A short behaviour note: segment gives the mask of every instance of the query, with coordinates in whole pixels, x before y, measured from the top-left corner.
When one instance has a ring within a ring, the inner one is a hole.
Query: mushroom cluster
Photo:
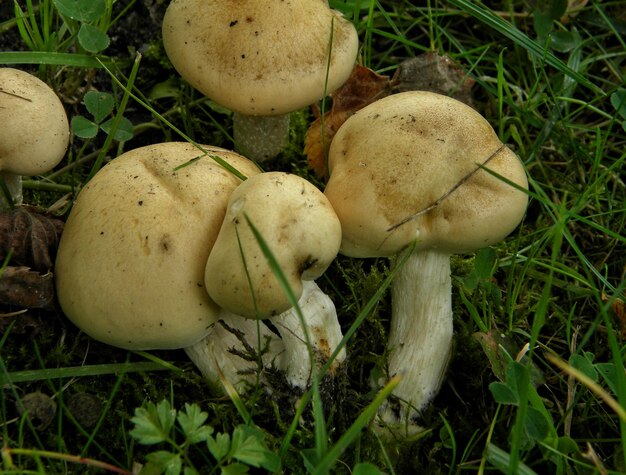
[[[302,334],[309,333],[314,350],[323,342],[331,347],[320,353],[320,365],[326,363],[342,336],[332,302],[310,297],[322,291],[313,286],[303,293],[302,280],[317,279],[339,252],[340,224],[325,195],[304,179],[284,173],[261,173],[253,162],[235,153],[220,148],[172,142],[143,147],[123,154],[101,169],[78,195],[62,235],[56,262],[56,281],[59,303],[69,319],[93,338],[118,347],[135,350],[184,348],[203,374],[215,382],[222,373],[231,384],[240,387],[252,377],[257,363],[237,355],[246,347],[263,352],[262,367],[274,365],[283,370],[292,386],[305,387],[317,365],[311,363]],[[245,219],[254,222],[285,272],[293,294],[299,299],[300,312],[294,312],[272,273]],[[272,317],[282,339],[260,322],[246,321]],[[238,172],[224,168],[224,162]],[[260,305],[252,307],[252,297]]]
[[[450,256],[492,245],[507,236],[521,221],[527,205],[527,180],[522,162],[498,137],[486,119],[470,107],[450,97],[426,91],[401,92],[371,103],[348,118],[333,137],[329,152],[329,179],[323,192],[301,177],[283,172],[262,172],[254,162],[275,156],[283,146],[289,112],[310,104],[339,87],[351,74],[358,48],[355,28],[322,0],[260,1],[172,0],[163,21],[163,40],[168,56],[182,77],[212,100],[234,111],[234,134],[238,153],[215,147],[173,142],[147,146],[122,154],[100,170],[78,195],[62,236],[56,263],[58,299],[69,319],[95,339],[126,349],[184,349],[203,374],[213,382],[224,378],[240,390],[271,366],[283,371],[292,387],[306,388],[322,365],[334,372],[346,357],[335,306],[315,283],[339,252],[353,258],[402,256],[392,287],[392,317],[389,330],[387,375],[401,377],[392,397],[380,407],[378,425],[405,433],[419,431],[418,417],[438,392],[450,353],[453,331]]]
[[[22,192],[21,175],[34,176],[50,171],[61,161],[65,154],[69,142],[70,132],[67,116],[63,105],[53,90],[45,83],[36,77],[26,72],[11,68],[0,68],[0,148],[0,181],[3,185],[0,195],[0,209],[6,209],[22,203]]]

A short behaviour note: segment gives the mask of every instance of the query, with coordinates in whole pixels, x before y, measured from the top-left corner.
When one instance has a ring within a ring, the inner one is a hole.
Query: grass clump
[[[284,386],[269,397],[258,387],[243,398],[221,396],[202,381],[181,351],[134,353],[108,347],[81,334],[57,311],[32,310],[8,317],[18,309],[5,306],[0,322],[0,432],[3,473],[91,473],[101,469],[128,474],[137,462],[158,472],[238,473],[281,470],[285,473],[486,473],[626,474],[626,375],[625,370],[626,300],[626,190],[624,167],[626,156],[626,42],[626,10],[621,2],[493,2],[489,5],[463,0],[431,1],[419,6],[407,0],[345,1],[330,1],[356,24],[362,44],[361,62],[383,74],[393,74],[400,61],[430,50],[449,55],[475,82],[472,92],[473,105],[491,122],[503,142],[512,146],[525,164],[530,180],[530,204],[522,225],[500,245],[452,260],[455,347],[441,392],[423,416],[424,432],[412,440],[390,440],[366,429],[372,415],[395,381],[378,393],[371,387],[371,374],[384,369],[386,332],[390,310],[386,288],[393,276],[393,264],[380,260],[360,261],[339,257],[319,283],[335,302],[347,337],[348,365],[334,387],[293,395]],[[57,89],[70,115],[91,118],[89,90],[98,91],[115,102],[106,118],[97,116],[94,136],[75,136],[67,159],[50,176],[25,181],[26,200],[65,216],[72,196],[103,164],[125,151],[145,144],[185,138],[231,148],[229,115],[176,78],[162,51],[158,30],[164,2],[103,0],[96,16],[78,17],[66,9],[81,2],[23,0],[0,12],[0,63],[33,71]],[[301,145],[308,115],[304,111],[295,117],[289,148],[271,167],[306,174]],[[81,416],[71,402],[80,393],[96,399],[89,418]],[[40,394],[42,415],[35,419],[22,409],[32,394]],[[132,137],[115,135],[115,124],[132,123]],[[102,121],[112,119],[113,131],[97,132]],[[150,431],[160,429],[158,442]]]

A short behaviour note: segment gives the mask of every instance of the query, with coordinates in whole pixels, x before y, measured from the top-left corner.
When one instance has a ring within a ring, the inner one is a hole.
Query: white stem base
[[[262,162],[270,159],[276,156],[286,147],[289,137],[289,115],[269,116],[249,116],[237,113],[233,114],[233,132],[236,150],[247,158],[258,162]]]
[[[205,378],[218,385],[222,378],[229,382],[240,392],[257,383],[259,372],[259,360],[242,357],[246,350],[245,345],[257,354],[262,350],[268,350],[261,354],[261,363],[264,369],[271,366],[276,358],[284,351],[284,345],[278,336],[274,333],[262,322],[245,318],[222,310],[220,317],[220,322],[215,323],[212,332],[201,341],[184,350]],[[235,332],[240,332],[238,337]]]
[[[379,417],[385,425],[408,427],[433,398],[439,390],[449,357],[453,332],[451,293],[450,258],[449,254],[432,251],[414,252],[399,271],[392,285],[392,317],[388,345],[390,352],[388,366],[389,376],[400,375],[401,379],[393,394],[400,400],[399,410],[390,402],[384,403],[379,412]]]
[[[245,390],[247,385],[255,385],[260,371],[258,360],[241,357],[246,345],[254,352],[266,350],[261,356],[262,368],[269,368],[272,364],[278,369],[284,371],[287,382],[294,387],[305,389],[310,385],[313,369],[319,370],[328,360],[343,337],[333,301],[321,291],[315,282],[303,281],[303,294],[298,302],[305,321],[312,348],[312,360],[306,342],[305,334],[298,315],[294,309],[288,310],[273,318],[272,322],[280,334],[280,338],[267,327],[263,322],[246,318],[224,311],[220,315],[220,322],[215,324],[211,333],[201,341],[185,349],[187,354],[204,377],[216,384],[223,378],[230,382],[238,391]],[[333,375],[346,357],[345,349],[341,349],[328,371]]]
[[[298,303],[303,315],[311,345],[312,356],[307,345],[304,330],[297,312],[293,308],[271,319],[281,336],[286,351],[278,358],[278,367],[285,371],[287,380],[292,386],[304,389],[310,385],[312,372],[321,368],[328,360],[337,347],[343,335],[339,324],[335,307],[331,299],[321,291],[314,281],[303,281],[303,293]],[[334,374],[346,357],[346,350],[342,348],[330,367],[330,375]]]

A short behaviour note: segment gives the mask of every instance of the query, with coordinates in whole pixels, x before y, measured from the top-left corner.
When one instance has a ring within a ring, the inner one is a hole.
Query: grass
[[[101,465],[127,471],[157,449],[171,452],[201,472],[237,470],[254,465],[234,443],[239,425],[261,428],[251,438],[280,460],[284,473],[378,473],[430,473],[609,474],[626,473],[626,374],[624,369],[626,326],[623,304],[626,292],[626,173],[626,83],[626,10],[621,1],[586,1],[578,11],[559,11],[559,2],[540,2],[537,11],[520,1],[491,2],[490,7],[465,0],[429,1],[418,7],[409,1],[333,1],[358,27],[364,65],[391,75],[400,60],[432,49],[450,56],[472,75],[476,108],[489,119],[502,140],[514,148],[526,166],[530,181],[528,213],[519,228],[498,246],[453,259],[455,348],[442,390],[424,416],[425,433],[412,440],[389,440],[365,429],[376,407],[389,390],[377,395],[368,382],[371,369],[384,360],[385,331],[390,313],[386,288],[393,276],[390,261],[338,258],[319,282],[334,298],[347,339],[349,365],[333,387],[321,386],[298,400],[282,389],[268,399],[259,387],[239,399],[223,397],[198,376],[181,351],[134,353],[111,348],[82,335],[58,312],[36,311],[0,319],[0,438],[2,442],[2,473],[93,473]],[[184,138],[230,148],[229,116],[182,82],[172,70],[153,28],[136,26],[131,37],[124,36],[124,18],[146,17],[159,2],[106,1],[99,17],[61,18],[52,0],[19,1],[23,15],[2,10],[0,36],[16,38],[14,51],[0,51],[0,64],[32,70],[54,87],[64,100],[70,115],[89,115],[80,101],[90,84],[115,97],[114,127],[124,116],[134,123],[134,138],[121,144],[102,131],[92,139],[75,138],[67,158],[50,177],[25,180],[26,201],[67,211],[65,193],[76,190],[108,160],[128,149],[151,143]],[[130,435],[137,408],[164,400],[180,414],[186,404],[196,404],[207,416],[201,423],[231,442],[224,462],[200,443],[188,443],[191,429],[169,428],[175,446],[143,445]],[[305,110],[294,118],[290,148],[266,168],[292,171],[318,181],[307,172],[300,148],[309,114]],[[84,24],[111,38],[111,45],[93,53],[80,43],[78,34]],[[30,393],[44,394],[38,416],[29,418],[19,409]],[[71,404],[76,393],[92,395],[98,404],[84,408]]]

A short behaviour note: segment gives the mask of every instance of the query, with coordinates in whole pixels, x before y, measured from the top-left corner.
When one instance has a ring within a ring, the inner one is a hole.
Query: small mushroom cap
[[[26,72],[11,68],[0,68],[0,140],[0,170],[18,175],[34,176],[49,171],[63,159],[69,142],[70,131],[67,116],[62,103],[52,89],[45,83],[36,77]]]
[[[205,273],[205,285],[210,296],[220,306],[234,313],[250,318],[267,318],[289,309],[291,304],[271,268],[248,224],[246,216],[262,236],[283,272],[297,299],[302,293],[302,280],[314,280],[325,271],[337,254],[341,240],[341,226],[333,209],[323,193],[309,182],[298,176],[280,172],[268,172],[251,177],[238,187],[231,195],[225,219],[207,263]],[[249,289],[251,281],[254,292]]]
[[[381,99],[358,111],[343,124],[334,138],[329,153],[330,177],[325,192],[341,221],[343,237],[341,253],[356,257],[392,256],[417,238],[417,249],[433,249],[449,253],[467,252],[490,245],[502,239],[520,223],[527,205],[527,194],[486,171],[481,166],[524,189],[528,186],[525,170],[519,158],[508,148],[501,143],[490,124],[474,109],[452,98],[429,92],[419,91],[401,93]]]
[[[219,104],[239,113],[249,115],[278,115],[287,113],[309,105],[340,86],[348,77],[354,65],[358,48],[358,37],[353,25],[328,7],[327,0],[262,1],[258,0],[172,0],[166,12],[163,23],[163,41],[168,56],[179,74],[194,87]],[[329,68],[327,72],[329,46],[332,27],[332,49]],[[327,92],[324,86],[328,75]]]
[[[67,317],[93,338],[115,346],[130,349],[166,349],[187,347],[206,337],[210,325],[216,320],[218,309],[208,296],[203,285],[205,264],[223,220],[229,195],[241,181],[207,155],[180,169],[174,169],[203,154],[198,148],[186,143],[161,143],[132,150],[120,156],[101,169],[79,194],[65,226],[61,239],[56,260],[56,282],[59,302]],[[218,155],[247,177],[259,172],[254,164],[233,152],[204,145],[209,155]]]

